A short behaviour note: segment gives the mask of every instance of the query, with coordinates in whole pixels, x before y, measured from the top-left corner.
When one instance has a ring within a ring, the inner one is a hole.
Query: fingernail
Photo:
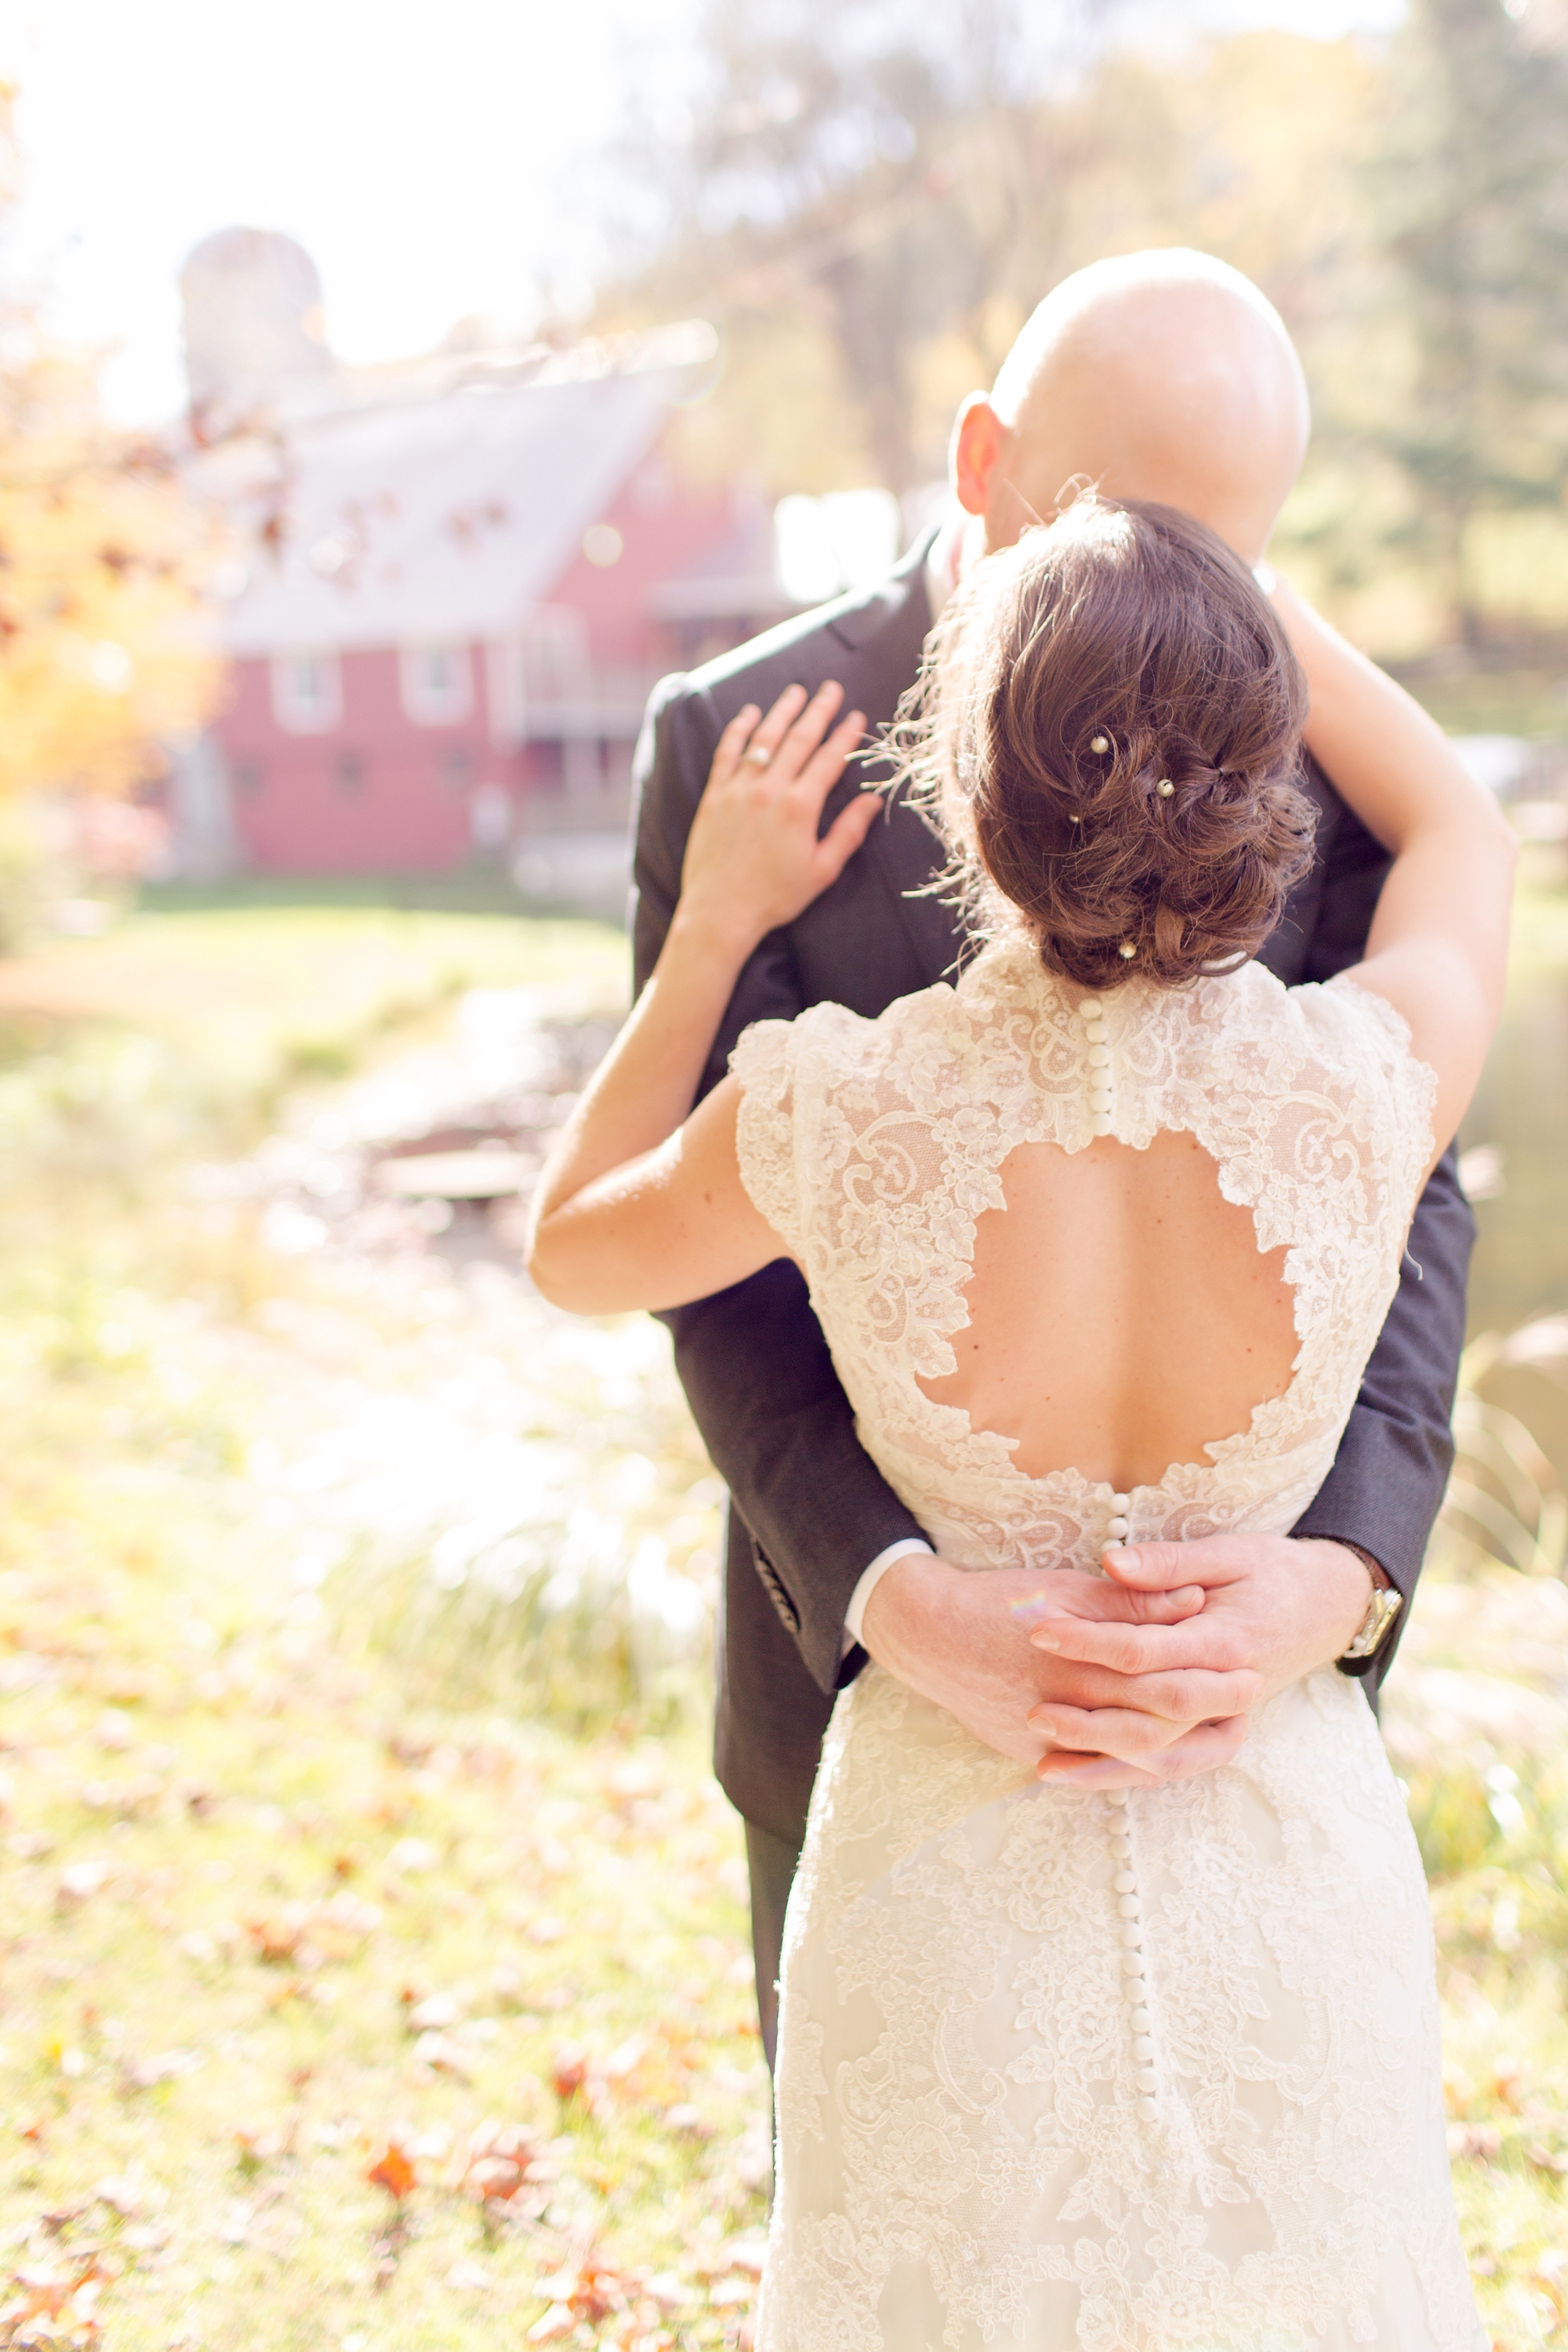
[[[1043,1651],[1054,1653],[1060,1651],[1060,1643],[1057,1638],[1041,1631],[1035,1631],[1029,1637],[1032,1645]]]

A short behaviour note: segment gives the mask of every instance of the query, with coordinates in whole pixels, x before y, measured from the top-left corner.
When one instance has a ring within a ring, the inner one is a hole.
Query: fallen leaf
[[[579,2043],[566,2042],[558,2046],[552,2063],[551,2083],[558,2098],[563,2105],[583,2090],[587,2081],[589,2067],[588,2053]]]
[[[475,2129],[455,2168],[456,2184],[462,2193],[479,2201],[510,2202],[526,2186],[545,2186],[559,2179],[559,2166],[542,2150],[537,2135],[523,2126],[489,2120]]]
[[[434,2032],[419,2033],[413,2053],[416,2062],[435,2071],[448,2074],[465,2082],[472,2080],[472,2072],[465,2050],[449,2035]]]
[[[308,1906],[290,1906],[283,1913],[270,1916],[247,1918],[244,1925],[260,1960],[267,1965],[281,1965],[296,1958],[310,1915]]]
[[[535,2293],[551,2303],[544,2320],[549,2321],[558,2310],[565,2310],[573,2320],[583,2320],[595,2325],[625,2310],[641,2283],[640,2278],[622,2273],[585,2254],[575,2264],[537,2283]],[[554,2336],[536,2336],[531,2331],[529,2341],[554,2341]]]
[[[400,2142],[392,2138],[385,2145],[377,2159],[365,2172],[367,2180],[386,2189],[393,2198],[400,2202],[407,2197],[416,2184],[416,2171]]]

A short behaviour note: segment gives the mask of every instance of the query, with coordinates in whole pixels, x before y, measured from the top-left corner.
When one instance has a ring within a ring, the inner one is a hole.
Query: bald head
[[[1036,310],[1005,362],[988,401],[976,394],[960,414],[952,446],[953,487],[975,523],[970,538],[990,547],[1011,543],[1034,510],[1047,519],[1074,478],[1088,478],[1105,496],[1152,500],[1176,507],[1209,524],[1247,561],[1258,559],[1302,461],[1309,430],[1308,399],[1300,362],[1277,311],[1247,278],[1208,256],[1176,248],[1098,263],[1064,280]]]

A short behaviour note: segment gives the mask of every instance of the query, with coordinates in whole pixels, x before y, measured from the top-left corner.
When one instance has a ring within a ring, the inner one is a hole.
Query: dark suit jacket
[[[866,1662],[858,1647],[841,1660],[844,1611],[863,1570],[890,1542],[922,1531],[863,1450],[797,1267],[782,1259],[743,1283],[672,1315],[677,1367],[698,1424],[731,1495],[720,1648],[716,1765],[721,1783],[744,1817],[780,1838],[799,1837],[833,1693]],[[655,691],[637,750],[633,925],[637,986],[646,983],[675,907],[687,835],[721,730],[745,702],[767,709],[786,685],[838,680],[876,736],[916,676],[930,617],[924,576],[925,541],[880,585],[805,614]],[[1434,1174],[1416,1213],[1399,1288],[1329,1479],[1294,1532],[1351,1540],[1368,1549],[1409,1597],[1452,1459],[1449,1422],[1464,1322],[1464,1286],[1474,1229],[1450,1153]],[[754,953],[739,980],[702,1085],[716,1084],[743,1028],[831,999],[868,1017],[950,973],[962,943],[948,908],[918,892],[936,864],[935,842],[919,815],[896,798],[836,884]],[[1288,982],[1324,980],[1358,960],[1388,860],[1318,771],[1305,780],[1320,808],[1316,859],[1261,958]],[[847,779],[828,801],[826,823],[856,787]]]

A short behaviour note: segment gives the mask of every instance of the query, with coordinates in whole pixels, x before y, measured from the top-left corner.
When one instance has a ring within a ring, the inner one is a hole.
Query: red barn
[[[431,870],[506,852],[531,830],[595,829],[624,819],[631,750],[648,688],[659,676],[736,642],[792,609],[775,579],[772,516],[755,493],[686,486],[665,452],[673,411],[700,395],[712,371],[713,336],[701,326],[508,363],[458,362],[376,400],[324,404],[289,422],[246,579],[225,610],[222,635],[232,667],[231,695],[205,747],[195,797],[227,835],[230,862],[277,872]]]

